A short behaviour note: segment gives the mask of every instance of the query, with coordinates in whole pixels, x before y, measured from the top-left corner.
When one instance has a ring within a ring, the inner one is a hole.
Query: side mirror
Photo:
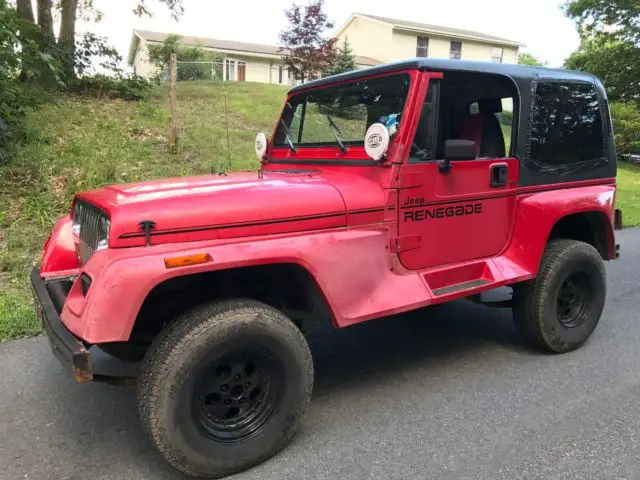
[[[477,158],[475,141],[465,140],[446,140],[444,150],[444,158],[440,163],[439,171],[445,173],[451,170],[451,161],[462,160],[471,160]]]
[[[261,162],[263,160],[268,150],[269,145],[269,141],[265,134],[261,132],[257,134],[255,142],[255,151],[258,158]]]

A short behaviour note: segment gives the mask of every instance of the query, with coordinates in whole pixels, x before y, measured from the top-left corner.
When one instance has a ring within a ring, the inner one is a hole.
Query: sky
[[[347,20],[351,13],[356,12],[472,30],[520,41],[528,45],[523,49],[555,67],[561,66],[565,58],[578,47],[579,39],[573,22],[565,17],[561,9],[562,0],[467,0],[443,1],[423,0],[325,0],[325,10],[330,20],[336,24],[334,31]],[[156,0],[147,0],[153,7],[154,14],[153,18],[138,18],[132,12],[133,0],[95,0],[95,6],[105,14],[103,20],[97,24],[80,23],[77,27],[79,32],[90,31],[107,37],[126,59],[132,32],[134,28],[220,39],[277,45],[280,31],[286,27],[286,18],[283,11],[292,5],[292,0],[183,0],[185,12],[178,22],[172,20],[166,8]],[[306,0],[297,0],[297,3],[304,4]]]

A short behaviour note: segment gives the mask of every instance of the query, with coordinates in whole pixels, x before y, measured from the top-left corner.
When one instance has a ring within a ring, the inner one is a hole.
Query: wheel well
[[[588,243],[597,249],[603,259],[609,259],[611,248],[608,229],[609,221],[608,217],[602,212],[584,212],[566,216],[558,220],[551,232],[549,237],[549,241],[560,238],[582,241]]]
[[[312,275],[304,268],[296,264],[269,264],[209,272],[172,278],[156,285],[147,296],[139,312],[129,339],[149,342],[169,323],[183,312],[200,304],[228,298],[248,298],[260,301],[282,311],[290,317],[298,327],[306,333],[325,323],[333,325],[333,317],[324,295]]]

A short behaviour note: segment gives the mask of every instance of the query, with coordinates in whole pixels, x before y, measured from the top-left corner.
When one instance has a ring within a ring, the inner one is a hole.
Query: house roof
[[[336,33],[337,35],[350,23],[352,19],[359,16],[390,25],[395,28],[440,35],[448,37],[452,37],[464,39],[470,39],[495,44],[521,47],[526,45],[521,42],[491,35],[476,31],[460,29],[437,25],[416,22],[373,15],[360,13],[354,13]]]
[[[182,44],[188,46],[209,48],[218,50],[233,51],[240,53],[265,55],[280,58],[283,52],[279,46],[234,41],[191,36],[186,36],[180,35]],[[159,32],[135,29],[133,33],[129,51],[128,64],[132,65],[134,60],[138,42],[140,38],[150,42],[162,42],[171,34]],[[356,56],[356,64],[364,66],[373,66],[383,63],[371,57]]]

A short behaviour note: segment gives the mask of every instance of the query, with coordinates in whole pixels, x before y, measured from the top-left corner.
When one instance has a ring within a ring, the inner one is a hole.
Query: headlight
[[[73,235],[79,237],[80,233],[82,214],[83,205],[80,203],[76,203],[74,208],[73,217],[72,229]]]
[[[107,248],[108,244],[109,231],[110,223],[108,217],[101,217],[100,219],[98,231],[98,240],[96,250],[102,250]]]

